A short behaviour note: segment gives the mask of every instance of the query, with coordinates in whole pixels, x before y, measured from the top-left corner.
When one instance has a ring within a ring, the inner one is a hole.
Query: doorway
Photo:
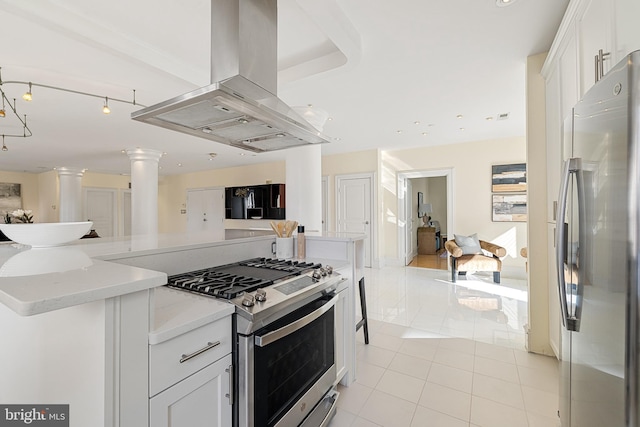
[[[404,196],[398,198],[399,202],[398,211],[400,220],[404,227],[398,227],[398,251],[405,265],[429,268],[448,269],[448,258],[444,249],[444,241],[454,233],[453,214],[453,169],[430,170],[398,173],[398,194]]]

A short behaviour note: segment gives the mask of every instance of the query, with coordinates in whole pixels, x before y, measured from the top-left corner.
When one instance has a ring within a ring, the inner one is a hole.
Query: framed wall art
[[[5,213],[14,211],[22,208],[21,190],[21,184],[17,183],[0,183],[0,214],[4,215]]]
[[[526,163],[516,163],[518,164],[492,165],[492,193],[505,192],[524,192],[527,190],[526,169]]]
[[[492,194],[492,222],[527,222],[527,194]]]

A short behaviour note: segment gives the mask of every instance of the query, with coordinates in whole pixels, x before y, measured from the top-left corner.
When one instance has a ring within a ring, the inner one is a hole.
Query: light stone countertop
[[[218,235],[203,233],[162,234],[151,236],[132,236],[117,238],[82,239],[65,246],[33,249],[28,246],[8,242],[0,244],[0,302],[20,315],[28,316],[161,286],[167,283],[167,273],[121,264],[115,261],[142,255],[169,254],[177,251],[220,247],[223,251],[225,245],[245,241],[250,242],[275,239],[273,234],[267,234],[262,230],[234,230],[232,238],[225,240]],[[363,239],[363,235],[344,233],[313,233],[306,233],[307,239],[320,239],[338,241],[351,241]],[[153,327],[157,329],[160,338],[163,330],[169,327],[170,322],[160,316]],[[203,303],[205,311],[213,308],[215,300]],[[221,311],[226,312],[226,305]]]
[[[152,324],[150,325],[149,344],[154,345],[163,342],[192,330],[235,313],[235,306],[227,300],[201,296],[185,291],[164,287],[160,287],[155,290],[154,297],[154,310],[152,314]]]

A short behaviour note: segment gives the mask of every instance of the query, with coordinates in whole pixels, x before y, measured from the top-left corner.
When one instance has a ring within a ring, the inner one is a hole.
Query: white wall
[[[180,212],[186,209],[186,203],[187,189],[217,187],[246,186],[264,184],[269,180],[273,183],[285,183],[285,162],[271,162],[254,165],[212,170],[164,177],[160,179],[159,188],[159,232],[168,233],[185,232],[187,228],[187,215]],[[261,228],[270,229],[269,220],[225,220],[225,228]],[[288,198],[285,203],[296,203]]]
[[[453,224],[448,224],[449,233],[469,235],[475,233],[484,240],[495,242],[507,248],[507,256],[502,260],[505,266],[516,268],[524,273],[524,260],[519,254],[521,248],[527,245],[527,231],[525,222],[492,222],[491,213],[491,165],[498,164],[521,163],[526,160],[526,147],[525,138],[520,137],[496,140],[478,141],[458,144],[423,147],[403,150],[381,152],[379,199],[381,220],[379,232],[381,237],[383,256],[389,264],[400,265],[402,261],[398,253],[398,225],[397,177],[399,172],[430,170],[449,168],[453,169],[453,189],[454,197]]]

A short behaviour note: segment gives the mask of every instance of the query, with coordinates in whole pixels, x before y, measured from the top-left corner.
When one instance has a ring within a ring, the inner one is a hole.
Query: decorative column
[[[295,220],[305,227],[305,231],[322,231],[322,179],[321,160],[322,156],[320,144],[293,148],[288,150],[286,160],[286,219]],[[292,107],[296,112],[320,132],[328,118],[328,112],[308,105],[304,107]]]
[[[150,149],[132,148],[125,150],[131,161],[131,213],[132,217],[131,222],[132,235],[154,235],[158,233],[158,169],[159,159],[163,156],[161,151]]]
[[[79,169],[62,167],[57,169],[59,180],[59,222],[74,222],[86,220],[86,218],[82,218],[82,185],[81,185],[84,169]]]
[[[322,231],[322,188],[321,165],[321,148],[318,144],[293,148],[288,150],[286,160],[286,215],[287,219],[296,221],[305,226],[305,231]]]

